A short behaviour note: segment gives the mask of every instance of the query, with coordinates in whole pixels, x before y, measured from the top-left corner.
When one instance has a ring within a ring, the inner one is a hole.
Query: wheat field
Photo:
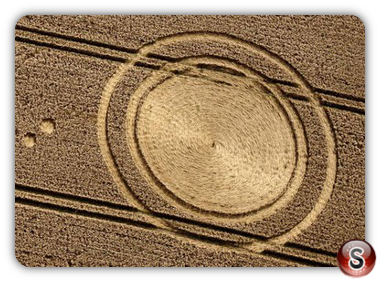
[[[336,266],[336,254],[341,244],[350,239],[365,239],[365,35],[363,22],[353,16],[25,16],[18,21],[15,32],[15,254],[20,263],[29,266]]]

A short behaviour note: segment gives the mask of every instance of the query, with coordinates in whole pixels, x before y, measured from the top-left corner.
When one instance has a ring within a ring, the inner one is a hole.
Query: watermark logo
[[[376,258],[375,252],[371,245],[365,241],[359,240],[352,240],[343,244],[340,249],[337,256],[338,265],[342,272],[347,275],[357,277],[365,276],[371,272],[375,264]]]

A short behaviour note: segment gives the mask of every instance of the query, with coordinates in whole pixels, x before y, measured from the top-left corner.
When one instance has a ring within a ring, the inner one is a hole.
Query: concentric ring
[[[99,109],[98,122],[98,135],[101,151],[107,165],[114,179],[130,203],[134,205],[141,210],[149,212],[150,208],[146,206],[133,194],[120,173],[113,158],[108,144],[106,127],[107,121],[107,112],[112,94],[117,84],[129,69],[133,68],[135,63],[161,47],[186,42],[207,40],[218,43],[226,43],[256,54],[276,65],[293,78],[295,82],[308,96],[309,103],[314,109],[318,116],[324,132],[327,154],[328,158],[327,162],[326,177],[322,191],[312,211],[292,228],[283,234],[266,241],[271,244],[283,244],[299,234],[314,222],[329,200],[335,180],[336,169],[335,139],[327,116],[318,99],[308,84],[296,70],[285,61],[274,54],[258,46],[227,35],[208,33],[192,33],[190,34],[179,34],[159,39],[150,45],[143,46],[132,60],[122,65],[108,83],[104,89]],[[140,163],[139,156],[133,152],[138,151],[137,142],[128,142],[136,164],[141,173],[156,191],[171,204],[181,208],[185,212],[200,216],[207,220],[226,221],[235,222],[243,220],[249,222],[259,220],[275,213],[283,207],[290,203],[302,181],[307,163],[307,151],[304,133],[298,116],[294,112],[291,105],[287,99],[275,85],[267,82],[248,67],[234,66],[230,64],[229,67],[237,69],[248,77],[265,85],[276,98],[278,103],[284,108],[293,129],[297,156],[294,172],[287,188],[281,197],[268,206],[262,207],[252,213],[235,215],[220,215],[202,211],[192,208],[188,203],[184,205],[174,198],[157,185],[157,181],[148,177],[150,177],[143,162]],[[148,94],[157,83],[161,83],[174,74],[169,69],[177,66],[168,64],[163,68],[156,71],[144,81],[130,99],[126,121],[127,141],[135,139],[136,112],[142,96]],[[180,60],[180,64],[193,65],[200,59],[194,58]],[[156,225],[167,226],[164,222],[158,221]],[[221,64],[228,64],[224,60]],[[254,244],[256,247],[261,244]],[[213,58],[205,58],[209,60]]]
[[[260,156],[255,160],[244,160],[245,156],[241,155],[237,171],[244,167],[260,165],[271,157],[277,158],[282,157],[283,162],[279,164],[274,164],[281,166],[279,173],[282,174],[283,188],[279,185],[275,188],[279,188],[271,198],[258,200],[261,195],[253,199],[249,197],[247,207],[239,208],[239,203],[237,202],[231,208],[225,205],[232,203],[227,201],[224,206],[212,209],[207,208],[207,204],[210,208],[210,201],[202,206],[193,204],[196,201],[197,193],[200,193],[200,201],[217,193],[217,189],[215,189],[215,179],[210,179],[209,170],[201,163],[198,168],[195,168],[195,174],[188,173],[189,168],[183,167],[185,171],[182,175],[182,179],[188,180],[188,186],[181,182],[175,193],[173,188],[178,182],[178,176],[174,175],[177,172],[168,170],[167,169],[165,177],[173,177],[172,187],[168,187],[155,175],[155,171],[165,169],[165,163],[161,163],[157,166],[153,167],[149,164],[143,151],[141,151],[139,144],[144,140],[137,132],[138,127],[137,120],[141,125],[141,119],[139,113],[144,104],[143,101],[152,95],[157,86],[165,86],[165,83],[175,80],[178,76],[174,75],[172,71],[176,69],[176,65],[169,64],[165,66],[166,70],[158,71],[140,85],[133,95],[128,106],[128,110],[126,120],[127,141],[137,166],[147,180],[160,196],[178,208],[187,208],[186,212],[194,213],[206,217],[218,217],[226,220],[230,219],[234,220],[243,219],[251,221],[255,219],[259,219],[269,215],[288,203],[296,192],[299,186],[299,182],[303,176],[306,164],[306,143],[302,128],[296,114],[276,87],[268,84],[261,78],[242,66],[225,61],[220,62],[209,58],[208,61],[226,66],[248,76],[242,81],[238,81],[240,89],[233,88],[234,94],[228,92],[230,88],[219,87],[220,92],[211,91],[209,97],[214,103],[209,101],[207,112],[201,118],[209,117],[209,112],[212,111],[211,107],[217,108],[217,116],[214,116],[220,124],[222,118],[221,112],[228,110],[234,115],[237,115],[235,122],[242,122],[240,114],[241,109],[246,105],[250,105],[250,112],[245,115],[253,115],[255,111],[263,110],[263,105],[267,106],[266,111],[267,119],[271,122],[281,120],[275,127],[275,132],[270,133],[273,140],[266,140],[268,144],[272,141],[271,148],[267,147],[267,156]],[[268,171],[269,169],[264,167],[267,171],[263,171],[261,166],[257,168],[262,170],[259,172],[252,170],[249,172],[257,174],[247,176],[251,182],[240,190],[248,189],[248,195],[234,194],[237,189],[232,191],[231,183],[224,188],[227,194],[225,198],[229,200],[233,197],[238,197],[237,201],[241,200],[243,196],[249,196],[258,193],[260,189],[265,188],[263,184],[258,177],[262,178],[269,174],[270,177],[274,175],[274,171]],[[248,135],[252,135],[259,130],[268,130],[268,128],[258,128],[251,125],[254,131],[246,132],[243,130],[249,126],[247,123],[252,116],[246,116],[247,120],[243,121],[241,131],[235,131],[232,137]],[[191,194],[184,198],[182,192],[199,185],[194,179],[201,176],[210,182],[196,190]],[[194,96],[198,90],[202,92],[198,98],[204,96],[204,92],[199,88],[193,91],[185,89],[183,98],[186,98],[182,102],[186,103],[187,99],[194,100],[200,110],[199,99],[195,99]],[[222,99],[228,99],[237,102],[239,92],[244,94],[241,98],[240,108],[234,109],[236,103],[232,103],[232,108],[228,109],[228,105],[225,104],[221,105]],[[243,144],[250,150],[265,149],[265,140],[261,140],[261,145],[256,144],[252,149],[253,142],[251,144]],[[273,155],[273,147],[276,143],[288,157],[278,155],[279,152]],[[194,160],[194,147],[200,144],[188,144],[190,147],[187,155]],[[153,132],[157,133],[154,123],[160,123],[160,119],[156,116],[151,122]],[[188,58],[185,63],[194,65],[202,59],[194,59]],[[224,124],[224,128],[230,131],[232,125],[236,130],[236,124]],[[208,187],[211,187],[209,196],[200,192]],[[177,134],[168,136],[171,140],[176,139],[180,133],[177,129]],[[152,143],[144,145],[160,148],[152,139]],[[175,166],[179,164],[173,163],[173,155],[166,160]],[[275,135],[285,131],[287,134],[281,141],[281,136]],[[238,150],[244,150],[241,145],[234,141]],[[228,154],[233,156],[240,153],[231,151],[237,148],[233,148]],[[222,168],[228,173],[229,167],[223,163]],[[176,96],[179,90],[177,86],[172,94]],[[215,141],[207,140],[211,148],[213,143],[221,141]],[[185,160],[190,168],[194,163]],[[234,177],[243,178],[243,181],[247,181],[241,174]],[[273,124],[267,124],[266,126],[273,130]],[[229,82],[233,83],[238,79],[235,77]],[[289,166],[287,169],[287,175],[284,171],[284,166]],[[184,83],[191,89],[194,85]],[[192,122],[185,117],[185,123]],[[163,153],[177,153],[169,150]],[[257,180],[258,184],[254,187],[254,180]],[[254,142],[257,136],[247,136],[253,138]],[[190,73],[188,77],[184,75],[185,79],[191,78]],[[188,140],[183,140],[183,147]],[[167,122],[162,126],[170,126]],[[280,201],[273,206],[272,205],[275,201]],[[284,142],[285,139],[285,144],[278,144],[278,142]],[[146,128],[144,134],[149,134]],[[259,133],[265,138],[266,134]],[[189,134],[196,134],[196,130]],[[262,120],[257,120],[258,123],[262,123]],[[166,88],[163,93],[168,93]],[[156,134],[153,139],[158,139]],[[184,158],[183,153],[179,158]],[[171,113],[175,109],[169,109]],[[227,78],[223,78],[225,83]],[[163,112],[159,108],[158,112]],[[218,203],[213,203],[216,207]],[[218,158],[216,162],[221,161]],[[232,161],[229,158],[227,162]],[[213,171],[215,174],[219,171]],[[219,107],[215,106],[219,103]]]

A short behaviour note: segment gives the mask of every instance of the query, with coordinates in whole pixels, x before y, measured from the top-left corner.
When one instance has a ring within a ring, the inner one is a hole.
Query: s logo
[[[363,268],[365,264],[365,259],[360,255],[363,255],[364,251],[362,248],[358,247],[355,247],[351,249],[349,253],[350,258],[349,263],[350,268],[354,270],[359,270]]]
[[[370,273],[373,269],[375,265],[376,257],[375,251],[370,244],[362,240],[355,239],[346,242],[342,245],[337,254],[337,259],[338,265],[341,271],[345,274],[352,277],[359,277],[364,276]]]

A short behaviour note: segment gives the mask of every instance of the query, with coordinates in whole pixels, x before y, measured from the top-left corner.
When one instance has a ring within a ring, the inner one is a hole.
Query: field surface
[[[363,23],[355,16],[25,16],[17,22],[15,34],[15,254],[20,263],[29,266],[336,266],[336,252],[345,241],[365,238],[365,35]]]

